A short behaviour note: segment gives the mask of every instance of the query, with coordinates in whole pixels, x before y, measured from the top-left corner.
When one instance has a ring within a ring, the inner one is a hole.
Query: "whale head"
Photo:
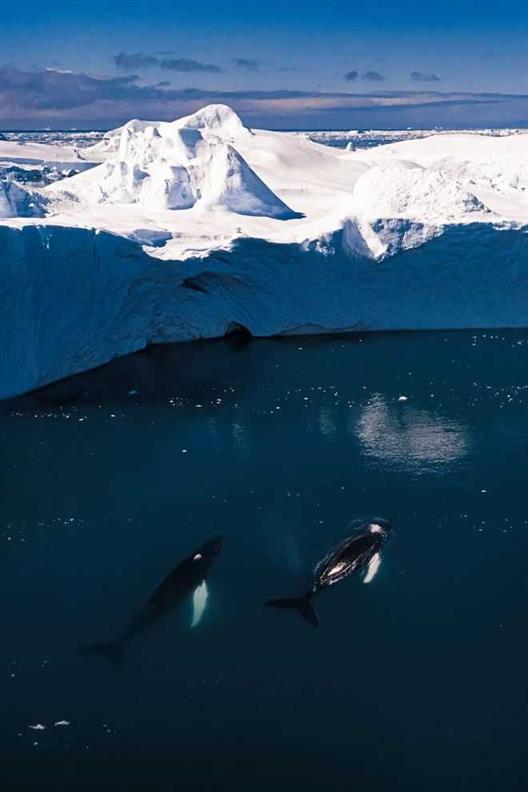
[[[195,551],[194,560],[212,560],[218,556],[222,549],[223,545],[223,537],[215,537],[205,543]]]
[[[375,518],[371,520],[370,519],[367,529],[368,532],[374,534],[379,535],[381,539],[387,540],[393,532],[393,526],[386,520],[379,518]]]

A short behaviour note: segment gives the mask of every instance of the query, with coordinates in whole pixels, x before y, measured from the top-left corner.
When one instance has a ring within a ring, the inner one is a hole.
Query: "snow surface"
[[[17,140],[0,140],[0,162],[5,162],[27,164],[53,164],[58,167],[80,169],[91,167],[100,159],[94,151],[88,158],[83,155],[83,151],[72,146],[39,143],[35,142],[27,143]]]
[[[173,122],[132,121],[102,137],[91,147],[0,141],[0,161],[15,163],[63,163],[80,172],[41,189],[0,181],[0,330],[0,397],[16,394],[142,348],[151,343],[220,336],[241,325],[257,336],[351,330],[516,326],[528,326],[525,289],[528,278],[528,134],[437,134],[364,149],[348,150],[316,143],[305,135],[246,129],[234,111],[223,105],[213,105]]]

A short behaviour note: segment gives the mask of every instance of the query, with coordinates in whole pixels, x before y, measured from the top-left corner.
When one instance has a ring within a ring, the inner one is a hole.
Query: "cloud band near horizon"
[[[133,117],[169,120],[194,111],[205,104],[218,102],[232,105],[249,125],[279,128],[357,128],[368,127],[393,128],[409,126],[430,128],[436,126],[453,127],[468,126],[522,126],[528,124],[528,95],[522,94],[443,92],[425,88],[414,91],[328,92],[293,90],[204,90],[192,87],[174,89],[165,83],[143,84],[137,75],[110,77],[97,77],[86,74],[52,69],[24,70],[11,66],[2,66],[0,70],[0,124],[2,129],[81,126],[85,128],[109,128],[120,124]]]

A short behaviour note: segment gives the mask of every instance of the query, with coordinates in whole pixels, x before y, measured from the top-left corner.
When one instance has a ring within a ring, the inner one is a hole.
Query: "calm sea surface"
[[[0,787],[3,792],[34,790],[277,792],[524,792],[528,787],[526,756],[528,717],[528,331],[372,335],[364,337],[202,343],[155,348],[34,395],[0,404],[0,680]],[[210,573],[208,603],[201,624],[191,631],[189,609],[183,608],[131,643],[121,670],[102,658],[78,654],[81,645],[117,637],[166,573],[208,538],[223,534],[226,547]],[[316,600],[321,626],[315,631],[293,613],[263,608],[266,598],[301,593],[317,560],[346,534],[350,522],[362,514],[387,517],[397,528],[372,585],[348,580]]]

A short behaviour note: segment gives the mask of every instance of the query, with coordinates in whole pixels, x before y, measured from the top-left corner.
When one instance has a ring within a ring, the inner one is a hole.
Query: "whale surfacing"
[[[317,627],[319,622],[311,601],[314,595],[353,575],[364,574],[363,583],[370,583],[378,572],[381,562],[381,550],[393,532],[392,526],[385,520],[376,518],[371,520],[360,520],[355,523],[356,529],[354,533],[329,552],[315,567],[312,586],[309,591],[300,597],[271,599],[266,602],[266,606],[284,609],[295,609],[312,626]]]

